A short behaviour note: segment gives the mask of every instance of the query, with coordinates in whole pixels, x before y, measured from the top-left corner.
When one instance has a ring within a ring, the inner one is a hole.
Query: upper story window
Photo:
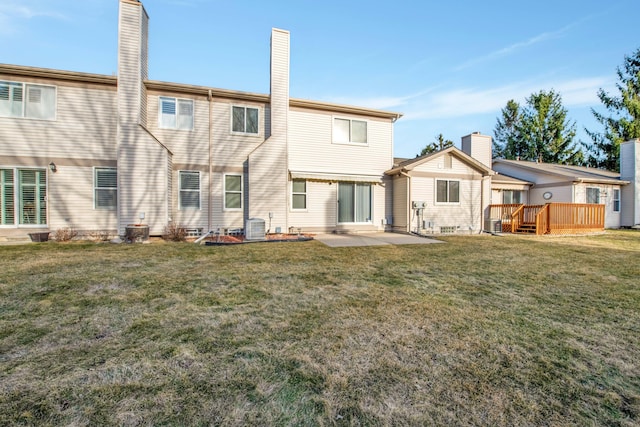
[[[232,109],[232,133],[241,133],[257,135],[259,132],[259,109],[251,107],[233,106]]]
[[[94,168],[94,207],[97,209],[115,209],[117,206],[117,172],[116,168]]]
[[[33,84],[3,81],[0,81],[0,116],[11,117],[19,117],[49,120],[54,120],[56,112],[56,87]]]
[[[354,143],[365,144],[368,142],[367,133],[367,121],[338,118],[334,118],[333,127],[333,141],[339,143]]]
[[[436,203],[459,203],[460,199],[459,189],[460,187],[460,182],[451,180],[436,180]]]
[[[159,127],[162,128],[186,130],[192,130],[194,126],[194,107],[193,100],[175,98],[171,97],[161,97],[159,99]]]

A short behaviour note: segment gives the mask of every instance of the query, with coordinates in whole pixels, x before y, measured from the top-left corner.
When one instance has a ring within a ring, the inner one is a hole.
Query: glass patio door
[[[47,221],[46,194],[46,170],[18,170],[18,177],[19,191],[18,196],[19,224],[24,225],[46,225]]]
[[[338,223],[364,223],[371,222],[371,184],[361,183],[340,182],[338,185]]]

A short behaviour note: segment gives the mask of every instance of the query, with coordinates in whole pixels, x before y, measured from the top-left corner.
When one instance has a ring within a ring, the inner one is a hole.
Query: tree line
[[[640,138],[640,48],[629,56],[625,56],[623,64],[615,69],[618,79],[616,86],[617,93],[611,94],[600,88],[597,95],[607,112],[602,114],[591,107],[591,112],[603,128],[600,132],[584,128],[591,142],[576,141],[576,123],[567,117],[567,109],[563,106],[561,95],[552,89],[531,94],[522,106],[512,98],[501,111],[494,129],[494,157],[596,167],[610,170],[619,171],[619,153],[620,143],[636,138]],[[427,145],[419,155],[425,155],[453,145],[453,141],[447,140],[440,134],[435,142]]]

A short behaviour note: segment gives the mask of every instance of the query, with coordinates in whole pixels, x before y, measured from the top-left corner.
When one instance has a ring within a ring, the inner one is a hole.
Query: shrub
[[[185,241],[187,233],[185,228],[177,224],[173,223],[169,223],[164,229],[162,238],[169,241],[174,241],[178,242]]]
[[[54,239],[58,242],[65,242],[70,241],[76,237],[78,236],[78,232],[75,228],[69,227],[63,227],[65,228],[60,228],[55,231],[54,234]]]

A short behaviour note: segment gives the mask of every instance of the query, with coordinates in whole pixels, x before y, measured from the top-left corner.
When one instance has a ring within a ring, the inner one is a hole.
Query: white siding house
[[[493,173],[490,168],[455,147],[451,147],[435,153],[400,162],[393,168],[387,171],[387,175],[393,178],[394,197],[392,230],[403,232],[410,232],[418,234],[431,233],[478,233],[482,231],[486,211],[490,203],[491,186],[490,178]]]
[[[605,228],[619,228],[625,225],[621,222],[622,190],[630,181],[620,180],[620,174],[595,168],[524,161],[500,159],[493,159],[493,170],[501,174],[531,183],[531,187],[525,196],[527,201],[519,202],[535,205],[542,205],[546,203],[578,203],[603,204],[605,211]]]
[[[171,222],[196,234],[221,228],[243,228],[248,218],[264,218],[270,232],[302,228],[306,231],[363,230],[385,230],[386,218],[391,216],[391,184],[383,172],[393,166],[393,123],[400,117],[399,113],[289,98],[289,31],[272,30],[269,95],[149,80],[148,53],[149,16],[140,1],[120,0],[118,28],[118,77],[0,64],[0,235],[72,227],[82,232],[105,231],[122,236],[128,224],[145,223],[156,236]]]

